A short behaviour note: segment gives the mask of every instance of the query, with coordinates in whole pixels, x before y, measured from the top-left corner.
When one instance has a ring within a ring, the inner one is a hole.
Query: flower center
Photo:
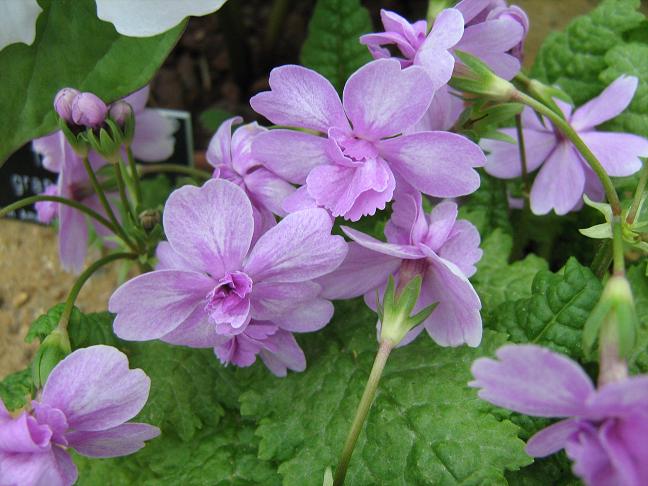
[[[206,299],[205,310],[214,324],[216,324],[218,332],[230,334],[235,334],[242,331],[250,320],[249,312],[250,310],[250,294],[252,290],[253,283],[249,276],[243,272],[237,271],[228,273],[220,279],[214,289],[207,294]]]
[[[356,167],[364,164],[364,162],[370,159],[374,159],[378,157],[378,151],[373,142],[359,138],[350,133],[336,129],[329,130],[329,139],[333,144],[333,157],[337,164],[353,167]]]

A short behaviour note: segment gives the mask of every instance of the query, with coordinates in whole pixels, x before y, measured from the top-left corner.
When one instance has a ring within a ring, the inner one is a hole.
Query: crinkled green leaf
[[[112,330],[113,314],[105,312],[83,314],[74,306],[68,326],[68,332],[72,349],[76,349],[98,344],[110,345],[120,347],[120,341],[114,334]],[[56,328],[64,307],[63,303],[56,305],[40,316],[32,323],[25,339],[27,343],[37,339],[41,342]]]
[[[30,46],[19,43],[8,46],[0,52],[0,103],[2,110],[0,121],[0,165],[9,154],[31,139],[44,135],[56,129],[56,120],[52,105],[56,92],[63,87],[71,86],[84,91],[92,91],[106,101],[113,101],[140,88],[148,82],[167,55],[184,29],[184,22],[176,28],[157,36],[145,38],[128,37],[119,35],[112,24],[97,19],[95,0],[40,0],[44,11],[38,16],[35,42]]]
[[[486,332],[481,348],[442,348],[434,344],[428,336],[422,335],[413,343],[392,353],[386,366],[377,396],[355,450],[347,478],[347,485],[386,484],[505,484],[504,471],[516,469],[532,462],[523,450],[524,443],[517,437],[518,427],[500,416],[490,413],[494,409],[486,402],[478,399],[475,391],[466,385],[471,378],[469,369],[474,359],[485,354],[491,354],[506,341],[502,334]],[[369,373],[377,347],[373,315],[360,300],[338,303],[335,319],[325,334],[337,333],[337,340],[323,340],[322,335],[310,337],[305,347],[309,363],[307,372],[290,375],[282,380],[258,384],[241,396],[241,414],[258,419],[259,455],[262,459],[278,461],[284,485],[321,485],[326,467],[335,466]]]
[[[532,283],[535,276],[540,270],[546,270],[548,266],[545,260],[532,254],[527,255],[523,260],[509,264],[508,260],[513,244],[512,237],[499,228],[493,232],[482,242],[481,246],[484,252],[482,258],[477,266],[477,272],[471,280],[482,302],[483,314],[488,315],[492,312],[501,304],[507,301],[512,301],[531,296]]]
[[[607,53],[613,48],[626,42],[625,38],[630,36],[644,19],[643,15],[636,11],[640,4],[640,0],[605,0],[593,11],[572,21],[564,32],[551,34],[543,44],[536,59],[532,72],[533,77],[550,84],[557,84],[569,94],[577,105],[579,105],[596,96],[603,90],[607,82],[599,76],[608,66]]]
[[[631,44],[618,45],[609,50],[605,56],[605,61],[609,67],[600,76],[604,84],[609,84],[623,74],[635,76],[639,79],[639,85],[630,106],[610,123],[606,124],[604,128],[634,133],[648,138],[648,62],[648,44]],[[644,25],[644,29],[648,30],[648,25]]]
[[[468,220],[476,226],[483,238],[498,228],[507,233],[512,233],[509,213],[509,209],[506,186],[506,182],[494,178],[484,173],[480,173],[481,180],[481,184],[479,189],[468,197],[466,201],[461,205],[459,213],[459,218]]]
[[[357,40],[360,36],[373,30],[368,10],[362,6],[359,0],[318,0],[308,28],[308,35],[301,52],[301,62],[304,66],[314,69],[327,78],[340,92],[349,76],[356,70],[372,59],[367,48]]]
[[[31,395],[33,391],[33,382],[30,368],[10,374],[0,381],[0,398],[8,410],[12,411],[20,408],[26,405],[31,399]]]
[[[629,360],[631,367],[631,372],[636,373],[648,373],[648,278],[646,275],[646,262],[634,265],[627,270],[627,277],[631,286],[635,303],[636,311],[639,321],[639,328],[637,334],[637,339],[635,349]]]
[[[495,330],[508,333],[514,342],[523,343],[530,342],[547,347],[581,361],[584,357],[582,343],[582,329],[591,311],[599,300],[602,289],[601,284],[589,268],[583,266],[574,258],[570,258],[565,266],[557,274],[544,270],[537,273],[533,281],[531,297],[504,303],[496,310],[494,320],[490,323]]]
[[[242,420],[236,414],[228,413],[217,427],[206,429],[195,435],[191,441],[185,442],[172,436],[163,436],[149,443],[145,448],[134,455],[126,458],[95,460],[79,457],[75,458],[80,473],[79,486],[102,486],[106,484],[106,478],[111,477],[110,485],[116,486],[173,484],[178,485],[212,485],[225,486],[280,485],[280,480],[273,463],[257,459],[257,449],[258,439],[254,435],[254,428],[252,423]]]

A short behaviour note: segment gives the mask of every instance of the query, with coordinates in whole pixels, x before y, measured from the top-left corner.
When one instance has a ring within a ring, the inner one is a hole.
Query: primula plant
[[[0,381],[0,486],[138,484],[283,484],[288,485],[445,484],[570,484],[642,486],[648,483],[648,213],[646,207],[648,140],[648,24],[635,0],[607,0],[545,41],[529,73],[523,69],[526,39],[533,26],[524,10],[503,0],[433,0],[417,19],[386,9],[376,13],[377,26],[358,0],[317,0],[302,51],[302,65],[278,65],[267,72],[267,86],[254,89],[247,111],[220,117],[200,166],[165,162],[174,151],[176,123],[147,106],[150,80],[186,27],[186,17],[218,13],[226,23],[244,12],[236,0],[130,2],[123,0],[25,0],[0,3],[0,63],[4,122],[0,122],[0,157],[6,158],[27,141],[57,182],[1,209],[1,216],[34,204],[38,221],[56,228],[62,269],[78,276],[66,299],[33,322],[26,339],[40,344],[30,367]],[[123,265],[104,312],[85,314],[75,306],[80,290],[98,269],[116,262]],[[277,33],[288,2],[277,0],[272,9],[267,42]],[[173,173],[173,186],[160,197],[154,174]],[[90,246],[100,247],[100,258],[89,263]]]

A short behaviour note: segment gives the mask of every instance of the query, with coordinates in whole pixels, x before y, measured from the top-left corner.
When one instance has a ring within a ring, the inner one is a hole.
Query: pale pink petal
[[[96,431],[75,431],[66,435],[69,441],[70,447],[74,448],[77,453],[85,456],[97,458],[106,458],[123,456],[132,454],[144,447],[146,441],[154,438],[160,435],[160,430],[156,427],[147,424],[139,423],[127,423],[106,430]]]
[[[443,201],[435,206],[431,212],[429,218],[429,227],[424,242],[427,246],[435,252],[437,252],[447,239],[455,224],[458,213],[458,208],[456,203],[449,201]]]
[[[123,102],[124,101],[131,105],[134,113],[138,113],[144,110],[149,97],[150,91],[149,85],[147,85],[142,88],[138,90],[123,98]]]
[[[21,415],[14,419],[8,414],[0,423],[0,452],[15,453],[41,453],[47,451],[50,447],[50,441],[52,437],[52,432],[47,425],[40,425],[35,418],[30,415],[25,411]],[[6,413],[6,408],[2,406]]]
[[[259,204],[280,216],[284,216],[286,214],[283,208],[283,201],[294,192],[295,188],[289,183],[268,170],[264,168],[259,168],[244,176],[245,187],[253,197],[254,202]]]
[[[379,147],[381,154],[400,175],[410,184],[423,193],[437,197],[455,197],[472,193],[479,187],[480,181],[479,174],[472,168],[484,165],[486,159],[480,148],[463,136],[447,132],[422,132],[381,141]]]
[[[111,296],[108,306],[109,311],[117,314],[113,324],[114,332],[123,339],[141,341],[159,338],[177,328],[199,306],[203,306],[205,297],[216,285],[215,281],[202,273],[177,270],[160,270],[143,274],[123,284]]]
[[[301,303],[310,301],[317,297],[321,290],[320,286],[313,282],[283,283],[279,285],[272,283],[262,282],[254,285],[250,299],[251,303],[251,313],[253,319],[263,321],[273,321],[278,318],[289,313]]]
[[[328,299],[348,299],[360,296],[378,287],[387,281],[389,275],[395,272],[400,265],[401,259],[365,248],[352,241],[349,245],[349,250],[345,259],[341,265],[331,273],[317,279],[322,288],[321,296]]]
[[[620,417],[634,413],[642,413],[648,410],[648,376],[634,376],[620,382],[610,383],[598,389],[597,393],[588,402],[588,413],[587,417],[593,420],[599,420],[608,416],[616,416]]]
[[[613,82],[599,95],[577,109],[573,114],[571,118],[571,123],[574,129],[578,131],[582,131],[596,126],[619,115],[627,108],[632,100],[638,85],[638,79],[633,76],[622,75]]]
[[[212,166],[216,168],[222,165],[232,166],[232,125],[243,123],[242,117],[238,116],[228,119],[221,123],[215,134],[211,137],[206,153],[207,162]]]
[[[45,136],[32,140],[32,147],[34,151],[40,154],[43,158],[42,162],[44,167],[48,170],[56,173],[60,172],[65,158],[70,152],[65,148],[68,145],[63,132],[60,130]]]
[[[306,209],[318,208],[316,201],[310,195],[306,186],[305,185],[298,188],[298,189],[285,199],[282,205],[283,210],[287,213],[291,213]]]
[[[157,270],[192,270],[198,272],[202,270],[199,268],[192,268],[192,265],[185,259],[173,250],[170,244],[166,241],[161,241],[156,248],[156,257],[158,261],[155,268]]]
[[[471,277],[476,271],[475,264],[481,259],[483,252],[479,247],[480,241],[480,235],[476,227],[468,221],[462,220],[458,220],[455,224],[445,242],[437,253],[440,257],[453,263],[463,272],[466,277]]]
[[[160,337],[160,340],[171,344],[199,348],[212,348],[220,342],[214,323],[206,312],[203,305],[198,305],[191,314],[174,329],[170,332]]]
[[[619,177],[631,175],[640,170],[642,166],[642,162],[640,157],[648,157],[648,139],[630,133],[600,132],[592,131],[579,134],[581,138],[594,154],[610,176]]]
[[[564,448],[568,439],[580,429],[580,421],[576,419],[566,419],[551,425],[539,431],[530,438],[525,449],[528,454],[533,457],[545,457],[559,451]]]
[[[645,417],[628,418],[621,423],[609,420],[602,424],[599,430],[599,438],[601,446],[606,452],[609,460],[616,473],[616,480],[613,484],[633,486],[641,486],[646,482],[648,468],[645,463],[648,458],[648,453],[645,442],[635,449],[631,448],[631,443],[626,443],[627,435],[623,433],[625,429],[636,429],[635,437],[640,430],[644,435],[648,430],[648,422]]]
[[[277,376],[284,377],[287,373],[287,369],[299,372],[304,371],[306,367],[306,360],[303,352],[292,335],[292,334],[279,328],[277,332],[270,336],[264,341],[264,345],[259,354],[265,365]]]
[[[328,300],[320,298],[311,299],[313,300],[301,302],[288,312],[281,316],[273,319],[273,322],[278,325],[281,329],[292,332],[312,332],[320,330],[330,322],[334,312],[333,304]]]
[[[166,203],[163,215],[164,230],[168,240],[174,250],[194,266],[200,268],[215,277],[220,277],[227,271],[240,269],[241,263],[248,251],[252,237],[254,226],[251,203],[241,188],[230,182],[220,179],[213,179],[206,182],[202,187],[184,186],[171,194]]]
[[[61,410],[67,419],[70,429],[81,431],[101,431],[120,425],[137,415],[147,401],[151,381],[141,369],[129,369],[128,357],[116,348],[103,345],[98,345],[76,350],[57,365],[49,376],[42,393],[42,403]]]
[[[66,270],[76,274],[80,273],[83,268],[87,250],[88,232],[87,223],[84,214],[78,210],[63,204],[59,204],[59,255],[62,267]]]
[[[328,139],[293,130],[275,129],[255,137],[252,143],[252,153],[253,157],[274,173],[291,183],[304,184],[309,173],[314,167],[329,163],[329,158],[327,154]]]
[[[479,358],[473,365],[471,370],[476,380],[468,385],[480,388],[479,397],[501,407],[528,415],[546,417],[566,417],[582,415],[586,408],[586,402],[594,390],[591,380],[581,367],[569,358],[539,346],[527,344],[523,345],[508,345],[501,348],[496,353],[498,360],[487,358]]]
[[[332,221],[328,213],[322,209],[305,209],[288,215],[276,226],[263,235],[252,250],[244,266],[244,271],[256,282],[298,282],[319,277],[334,270],[343,260],[347,251],[347,245],[342,237],[331,235]]]
[[[286,65],[272,69],[269,80],[271,91],[263,92],[251,97],[250,104],[255,111],[264,116],[274,124],[312,129],[318,131],[325,132],[331,127],[348,128],[348,122],[336,91],[328,80],[313,70],[294,65]]]
[[[361,232],[345,226],[340,227],[347,236],[363,247],[376,252],[402,259],[419,259],[424,257],[424,255],[419,248],[411,245],[407,245],[387,243],[383,242]]]
[[[533,184],[530,196],[531,209],[534,214],[541,215],[546,214],[553,209],[558,215],[564,215],[573,209],[581,200],[584,191],[585,181],[585,171],[580,157],[573,146],[567,142],[560,142],[541,169]]]
[[[426,111],[431,101],[434,89],[432,82],[424,70],[415,66],[402,70],[400,63],[394,59],[382,59],[370,62],[351,75],[344,88],[343,99],[344,108],[353,126],[354,134],[371,140],[375,140],[400,133],[418,121]]]
[[[458,120],[464,108],[464,104],[460,97],[453,95],[447,87],[440,87],[435,93],[429,108],[419,122],[406,131],[407,134],[423,131],[450,131]]]
[[[78,475],[76,467],[67,452],[58,447],[52,447],[50,451],[36,454],[13,454],[0,452],[0,486],[21,486],[25,485],[52,486],[71,486],[76,482]]]
[[[493,0],[462,0],[455,5],[455,8],[459,10],[462,14],[467,25],[471,21],[480,13],[485,9],[489,7]]]
[[[392,207],[392,214],[385,227],[384,233],[389,243],[395,243],[405,245],[415,245],[422,241],[428,231],[428,222],[423,209],[421,193],[402,180],[398,180],[397,186]]]
[[[157,111],[152,109],[147,109],[136,115],[136,126],[132,146],[133,155],[136,159],[147,162],[162,161],[167,159],[174,153],[175,141],[174,134],[178,127],[176,121],[164,116]]]
[[[487,173],[496,177],[506,179],[520,177],[522,172],[519,147],[517,143],[517,134],[514,128],[499,130],[503,133],[513,138],[516,143],[511,143],[499,140],[485,139],[480,140],[480,146],[486,153],[487,162],[485,168]],[[529,173],[535,171],[547,158],[556,146],[557,142],[556,136],[551,132],[523,129],[527,169]]]

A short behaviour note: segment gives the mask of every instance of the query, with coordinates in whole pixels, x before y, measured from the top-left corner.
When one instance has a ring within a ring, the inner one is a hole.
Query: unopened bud
[[[478,58],[465,52],[459,51],[454,51],[461,61],[461,63],[455,63],[454,75],[449,84],[453,87],[458,90],[483,96],[490,100],[501,101],[511,101],[516,91],[515,86],[511,83],[495,74],[490,67]]]
[[[112,104],[109,111],[109,115],[119,126],[123,126],[132,115],[133,117],[133,110],[130,104],[125,101],[121,100]]]
[[[56,329],[49,335],[45,338],[37,352],[32,365],[32,376],[34,384],[37,388],[41,388],[45,384],[50,373],[57,365],[62,360],[71,352],[71,348],[68,335],[63,331]]]
[[[146,210],[139,214],[139,218],[143,228],[147,231],[149,231],[154,228],[156,224],[160,223],[161,219],[160,211],[156,210]]]
[[[59,117],[69,124],[73,122],[72,112],[73,100],[81,93],[77,90],[72,88],[64,88],[59,90],[54,99],[54,107]]]
[[[104,123],[108,110],[106,104],[98,97],[92,93],[86,92],[77,95],[74,99],[72,106],[72,119],[75,124],[92,128],[98,128]]]

